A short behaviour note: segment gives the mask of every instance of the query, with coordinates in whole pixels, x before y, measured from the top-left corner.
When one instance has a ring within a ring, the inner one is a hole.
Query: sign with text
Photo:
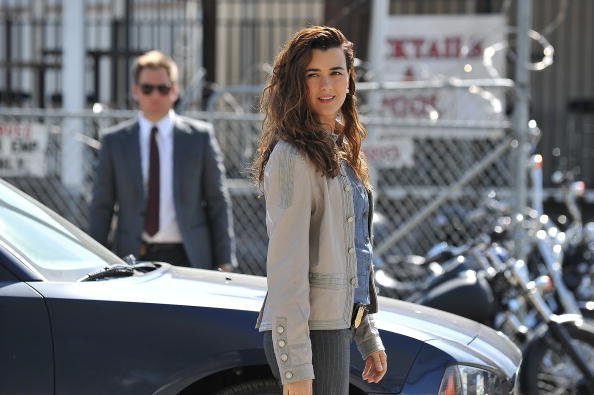
[[[412,138],[402,138],[395,137],[388,139],[383,139],[380,143],[366,139],[362,148],[370,164],[379,169],[384,168],[395,168],[410,167],[414,165],[413,157],[414,149],[414,144]]]
[[[381,49],[382,59],[382,75],[384,81],[436,81],[454,79],[486,79],[505,76],[505,51],[489,51],[490,56],[485,56],[485,49],[506,40],[506,17],[501,14],[489,15],[394,15],[386,16],[386,27]],[[503,116],[503,91],[499,89],[475,87],[467,90],[457,89],[425,89],[389,92],[382,97],[382,115],[403,118],[454,120],[500,120]]]
[[[37,123],[0,123],[0,177],[17,177],[21,176],[40,177],[45,177],[47,173],[46,153],[49,139],[49,132],[47,126]]]
[[[505,75],[504,65],[505,55],[504,51],[494,52],[492,57],[485,58],[485,49],[495,44],[504,42],[506,38],[506,20],[503,14],[475,15],[431,15],[387,16],[384,41],[382,47],[384,79],[388,81],[434,80],[438,78],[458,78],[462,79],[491,78]]]
[[[377,63],[383,81],[429,81],[434,82],[454,80],[500,78],[505,75],[505,54],[502,50],[494,51],[495,45],[505,40],[507,27],[505,16],[501,14],[491,15],[385,15],[383,34],[379,47],[380,59]],[[505,117],[504,92],[502,88],[485,88],[474,86],[466,89],[454,88],[410,88],[385,91],[381,96],[376,115],[403,119],[417,119],[427,121],[499,121]],[[376,139],[373,144],[377,155],[369,154],[371,164],[383,167],[389,166],[389,159],[397,152],[407,154],[391,164],[393,168],[414,166],[413,155],[416,148],[409,136],[451,133],[466,138],[482,138],[473,134],[479,130],[432,127],[428,128],[398,127],[384,126],[375,131]],[[485,57],[485,49],[490,48]]]

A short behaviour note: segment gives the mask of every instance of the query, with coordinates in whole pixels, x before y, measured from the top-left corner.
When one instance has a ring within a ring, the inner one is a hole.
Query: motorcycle
[[[569,171],[565,172],[555,171],[552,177],[552,181],[559,186],[564,202],[570,217],[570,221],[564,233],[563,251],[564,255],[563,264],[563,277],[569,289],[574,293],[579,304],[583,307],[585,302],[594,300],[594,222],[583,224],[581,212],[576,200],[585,193],[585,184],[581,181],[575,181],[573,172]]]
[[[491,325],[516,341],[523,351],[523,360],[520,379],[520,387],[526,395],[547,394],[594,394],[594,327],[586,323],[580,314],[555,314],[543,296],[552,292],[551,281],[546,275],[530,280],[527,265],[522,261],[514,258],[500,245],[485,243],[471,250],[469,255],[480,265],[493,290],[497,304]]]
[[[553,283],[548,275],[542,275],[531,281],[528,265],[524,262],[513,258],[503,245],[507,239],[506,230],[511,227],[511,219],[503,217],[490,235],[482,235],[474,242],[458,247],[442,245],[422,260],[417,259],[417,265],[426,267],[439,265],[442,270],[434,270],[423,282],[423,287],[408,295],[406,300],[436,308],[466,317],[490,326],[505,334],[523,350],[523,363],[521,371],[520,385],[525,394],[563,393],[594,394],[594,373],[590,367],[594,365],[594,327],[584,322],[581,314],[555,314],[547,299],[554,291]],[[384,271],[384,278],[376,276],[376,281],[380,287],[380,293],[386,290],[386,278],[391,278]],[[379,269],[379,274],[386,269]]]

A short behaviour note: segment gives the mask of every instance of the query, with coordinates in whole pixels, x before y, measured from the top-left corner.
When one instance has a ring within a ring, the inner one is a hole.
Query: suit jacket
[[[230,263],[236,266],[230,199],[225,183],[224,168],[221,153],[213,133],[212,125],[176,115],[173,132],[173,192],[176,217],[188,258],[193,267],[210,269],[221,263]],[[137,120],[130,120],[107,131],[103,137],[97,165],[91,205],[88,232],[96,240],[107,246],[113,216],[117,205],[117,224],[111,247],[114,252],[120,256],[131,254],[138,256],[142,242],[141,236],[144,228],[146,203],[147,199],[142,177],[139,138],[139,125]]]

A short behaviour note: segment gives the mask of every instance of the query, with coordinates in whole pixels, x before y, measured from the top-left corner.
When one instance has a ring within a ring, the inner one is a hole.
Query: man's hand
[[[372,383],[378,383],[384,376],[387,371],[387,358],[386,353],[382,350],[373,353],[368,356],[366,360],[365,367],[363,372],[362,377],[365,381]]]
[[[309,380],[302,380],[287,384],[283,385],[283,395],[312,395],[313,391],[312,380],[308,379]]]
[[[227,263],[222,263],[217,266],[217,270],[219,271],[226,272],[232,272],[234,271],[234,267],[231,264]]]

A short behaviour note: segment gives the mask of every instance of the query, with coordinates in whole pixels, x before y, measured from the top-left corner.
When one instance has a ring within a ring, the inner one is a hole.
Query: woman
[[[354,56],[352,45],[338,29],[316,26],[301,30],[286,44],[276,58],[272,75],[263,93],[261,105],[265,118],[257,157],[253,165],[254,177],[264,190],[268,236],[267,273],[268,293],[256,325],[264,334],[264,346],[268,361],[275,375],[283,384],[283,394],[348,394],[350,346],[353,336],[366,363],[362,378],[370,382],[380,382],[387,369],[386,355],[372,316],[378,310],[371,261],[371,232],[372,202],[366,161],[361,150],[361,141],[366,134],[356,111]]]

